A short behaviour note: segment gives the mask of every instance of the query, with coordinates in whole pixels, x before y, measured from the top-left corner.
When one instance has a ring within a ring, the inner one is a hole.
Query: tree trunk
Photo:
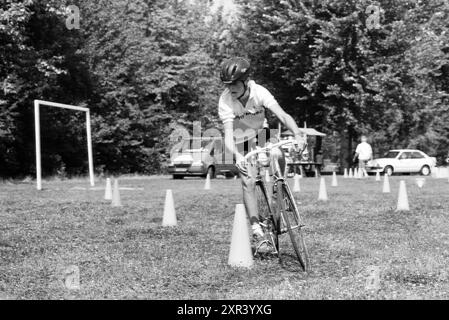
[[[347,128],[341,131],[340,132],[340,165],[342,169],[351,167],[352,165],[352,141],[353,136],[350,129]]]

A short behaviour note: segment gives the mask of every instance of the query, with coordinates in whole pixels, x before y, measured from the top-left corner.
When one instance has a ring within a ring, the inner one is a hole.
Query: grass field
[[[254,267],[248,271],[227,266],[235,205],[242,202],[240,180],[212,179],[212,190],[203,190],[204,179],[173,180],[169,177],[120,179],[120,187],[134,187],[138,190],[121,190],[122,208],[113,208],[104,199],[104,180],[97,181],[97,188],[89,191],[84,180],[44,181],[44,190],[38,192],[32,182],[0,184],[0,298],[13,299],[449,299],[448,263],[449,259],[449,184],[446,179],[426,178],[426,185],[420,190],[416,185],[414,176],[390,177],[391,194],[382,194],[382,182],[376,182],[372,176],[367,180],[344,179],[339,176],[339,187],[330,187],[331,179],[327,176],[328,203],[317,202],[319,180],[314,178],[301,179],[301,192],[296,195],[307,224],[307,237],[313,270],[307,275],[298,270],[292,251],[287,251],[282,264],[274,257],[256,258]],[[172,189],[179,226],[172,228],[161,228],[166,189]],[[70,264],[80,267],[80,290],[68,290],[63,283],[63,272]],[[400,179],[406,180],[411,211],[395,213]],[[378,266],[381,271],[380,290],[365,290],[368,266]]]

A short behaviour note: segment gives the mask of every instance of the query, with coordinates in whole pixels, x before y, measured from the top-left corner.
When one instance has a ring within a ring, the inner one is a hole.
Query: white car
[[[379,170],[389,175],[396,173],[419,173],[426,176],[430,174],[432,170],[436,165],[436,157],[430,157],[420,150],[408,149],[389,150],[382,158],[375,159],[367,163],[367,171],[372,172]]]

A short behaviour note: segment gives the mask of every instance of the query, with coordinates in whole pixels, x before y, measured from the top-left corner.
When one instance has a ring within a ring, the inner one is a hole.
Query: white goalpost
[[[92,149],[91,133],[90,110],[89,108],[82,107],[64,104],[45,101],[39,100],[34,100],[35,129],[36,155],[36,174],[37,190],[42,190],[42,183],[41,156],[40,121],[40,106],[42,105],[73,110],[78,111],[82,111],[86,113],[86,126],[87,138],[88,158],[89,168],[90,184],[92,187],[95,185],[94,178],[94,171]]]

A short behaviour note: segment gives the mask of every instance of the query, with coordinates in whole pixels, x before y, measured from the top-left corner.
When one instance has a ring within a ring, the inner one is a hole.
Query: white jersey
[[[270,109],[278,104],[274,97],[267,89],[262,86],[257,84],[252,79],[248,83],[250,94],[249,98],[245,106],[237,99],[233,98],[229,90],[230,89],[225,89],[219,100],[219,116],[223,123],[225,123],[233,121],[234,135],[237,144],[245,141],[253,139],[257,134],[258,130],[263,128],[265,117],[265,109]]]
[[[361,160],[370,160],[372,155],[372,149],[370,145],[366,142],[361,142],[363,143],[358,144],[356,150],[357,155],[358,153],[358,158]]]

